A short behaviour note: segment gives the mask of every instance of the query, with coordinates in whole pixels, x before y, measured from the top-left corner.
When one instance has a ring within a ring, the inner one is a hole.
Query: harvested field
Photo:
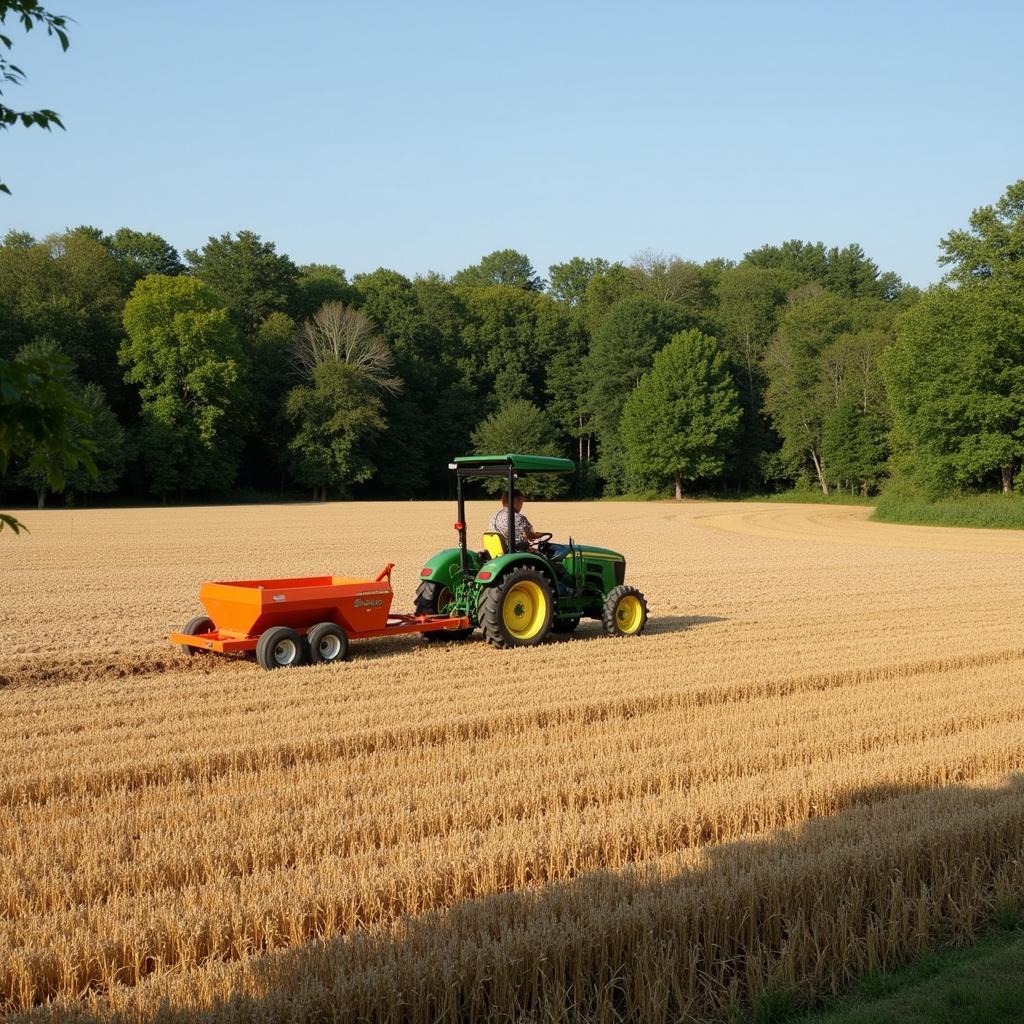
[[[14,1019],[160,1020],[651,1020],[723,1018],[733,1006],[782,990],[813,1000],[870,968],[896,963],[939,938],[968,937],[1024,887],[1024,535],[869,523],[867,509],[835,506],[613,503],[529,505],[535,525],[626,552],[628,579],[647,593],[652,619],[644,638],[610,641],[595,622],[533,650],[495,651],[479,640],[433,646],[416,637],[354,643],[350,663],[266,674],[247,659],[179,656],[163,638],[195,612],[200,579],[376,572],[395,560],[396,611],[409,609],[421,561],[453,536],[447,502],[26,513],[32,534],[0,543],[0,1011]],[[469,524],[484,524],[492,506],[470,505]]]

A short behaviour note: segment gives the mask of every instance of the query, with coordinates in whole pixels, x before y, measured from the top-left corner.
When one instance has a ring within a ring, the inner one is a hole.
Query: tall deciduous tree
[[[747,265],[725,269],[717,284],[718,300],[717,319],[719,323],[722,348],[734,367],[743,409],[743,429],[727,468],[737,480],[750,486],[763,482],[766,472],[766,454],[777,446],[777,441],[766,420],[763,407],[765,384],[764,357],[788,292],[796,283],[795,277],[787,272]]]
[[[676,500],[682,497],[682,484],[720,475],[742,418],[737,392],[727,362],[716,340],[694,330],[677,334],[654,358],[652,369],[643,376],[624,405],[621,430],[630,477],[641,486],[673,484]]]
[[[599,446],[598,471],[613,493],[626,487],[626,466],[619,431],[620,418],[626,399],[641,377],[653,364],[655,353],[663,347],[675,333],[692,326],[692,319],[682,308],[647,295],[634,295],[613,305],[593,333],[587,366],[592,419]]]
[[[478,425],[472,437],[475,454],[504,454],[510,452],[523,452],[542,455],[563,457],[564,453],[553,439],[552,426],[544,413],[531,402],[521,399],[514,399],[508,401]],[[530,498],[554,498],[566,493],[566,479],[560,475],[543,474],[529,480]],[[501,478],[485,480],[484,489],[488,494],[500,494],[506,485]]]
[[[815,285],[808,285],[794,292],[779,319],[778,330],[766,354],[765,363],[769,380],[765,396],[765,405],[783,442],[781,455],[789,471],[797,475],[811,468],[823,493],[829,494],[829,480],[822,449],[823,435],[828,414],[838,402],[826,369],[825,352],[842,335],[849,332],[852,323],[849,303]]]
[[[1024,301],[1009,292],[967,285],[957,289],[936,287],[898,320],[896,341],[883,356],[882,367],[894,418],[893,441],[900,468],[934,498],[955,490],[983,487],[991,481],[1010,491],[1024,455]]]
[[[574,307],[581,306],[591,281],[597,276],[606,272],[610,266],[609,262],[601,258],[588,259],[574,256],[570,261],[549,266],[549,292],[557,300]]]
[[[120,352],[126,380],[138,385],[142,408],[139,448],[153,493],[165,496],[169,493],[230,487],[235,477],[244,431],[239,428],[243,412],[245,355],[236,330],[217,295],[202,282],[187,276],[169,277],[153,275],[138,282],[124,308],[124,322],[128,337]]]
[[[296,457],[292,475],[314,489],[314,497],[326,499],[330,488],[348,494],[351,485],[367,480],[373,475],[372,442],[388,425],[383,413],[382,395],[394,395],[403,389],[403,381],[393,373],[394,359],[386,341],[366,314],[337,302],[328,302],[305,324],[295,343],[296,363],[305,383],[289,392],[286,411],[298,430],[289,447]]]
[[[299,275],[296,282],[296,298],[295,315],[301,318],[312,317],[326,302],[339,301],[347,305],[358,304],[358,292],[348,280],[345,271],[339,267],[327,264],[309,264],[298,267]]]
[[[517,398],[540,402],[543,392],[546,361],[563,343],[570,320],[567,310],[548,296],[506,286],[466,289],[463,299],[467,318],[461,332],[462,348],[459,364],[465,380],[493,406]]]
[[[151,274],[173,276],[184,273],[186,268],[175,248],[162,237],[152,232],[141,232],[122,226],[110,236],[101,238],[122,270],[127,295],[137,281]]]
[[[1009,186],[1004,194],[995,204],[981,207],[973,211],[969,220],[969,228],[953,230],[940,242],[943,251],[938,262],[949,267],[948,279],[962,285],[979,284],[1024,285],[1024,178]]]
[[[211,236],[202,250],[186,250],[185,256],[191,265],[193,274],[206,283],[222,298],[244,338],[251,339],[264,319],[273,312],[295,312],[299,270],[287,255],[277,253],[274,243],[262,241],[260,235],[243,229],[234,238],[229,232],[217,237]]]
[[[287,398],[287,413],[297,429],[289,447],[293,455],[292,475],[301,483],[313,488],[314,499],[326,500],[331,489],[347,496],[352,485],[368,480],[376,470],[369,456],[369,441],[388,426],[381,413],[382,403],[380,397],[357,368],[341,360],[322,362],[313,368],[307,385],[292,389]]]
[[[94,384],[82,385],[70,376],[67,386],[84,415],[72,419],[72,442],[81,449],[91,451],[92,466],[79,465],[67,471],[61,489],[70,494],[109,493],[115,490],[124,470],[125,458],[125,434],[99,386]],[[44,452],[37,447],[22,457],[14,482],[36,491],[38,507],[44,508],[47,493],[58,488],[53,487]],[[20,366],[34,360],[60,358],[60,349],[51,340],[40,340],[24,347],[18,354],[16,361]]]
[[[973,210],[967,229],[953,230],[942,240],[940,262],[950,268],[946,278],[955,288],[936,287],[897,321],[897,341],[885,356],[883,367],[894,416],[893,440],[902,469],[934,497],[955,489],[983,486],[996,479],[1004,492],[1012,489],[1024,455],[1024,179],[1011,185],[996,203]]]
[[[483,257],[480,263],[455,273],[453,280],[456,284],[471,287],[485,287],[493,285],[499,285],[531,291],[542,291],[545,282],[536,272],[527,256],[513,249],[506,249],[493,252]]]
[[[0,354],[13,354],[24,345],[45,338],[53,340],[72,361],[76,375],[84,383],[98,383],[121,412],[131,405],[116,359],[124,334],[121,318],[126,293],[118,264],[102,241],[97,240],[95,229],[77,228],[35,243],[16,237],[0,246]]]
[[[43,474],[49,487],[55,491],[63,488],[67,473],[81,467],[94,474],[93,445],[83,436],[83,429],[88,423],[88,413],[74,393],[74,380],[71,361],[62,354],[29,352],[16,360],[0,359],[0,479],[6,476],[13,460],[24,459],[29,472]],[[0,513],[0,531],[6,526],[16,533],[24,526],[14,516]]]

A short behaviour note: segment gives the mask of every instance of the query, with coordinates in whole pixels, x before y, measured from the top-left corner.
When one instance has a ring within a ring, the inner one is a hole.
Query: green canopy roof
[[[572,460],[564,458],[534,455],[514,454],[505,454],[501,455],[476,455],[455,457],[451,468],[458,468],[464,471],[477,467],[493,467],[511,464],[517,474],[542,473],[570,473],[575,471],[575,465]]]

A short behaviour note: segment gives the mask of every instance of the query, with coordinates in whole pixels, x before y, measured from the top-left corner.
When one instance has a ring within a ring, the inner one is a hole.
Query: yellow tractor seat
[[[488,555],[492,558],[496,558],[508,553],[505,539],[502,534],[495,532],[484,532],[483,537],[484,547]]]

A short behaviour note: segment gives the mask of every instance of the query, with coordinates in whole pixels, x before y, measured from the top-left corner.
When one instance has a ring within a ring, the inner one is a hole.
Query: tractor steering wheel
[[[537,535],[530,543],[530,547],[534,550],[540,552],[549,544],[553,536],[552,532],[545,532]]]

